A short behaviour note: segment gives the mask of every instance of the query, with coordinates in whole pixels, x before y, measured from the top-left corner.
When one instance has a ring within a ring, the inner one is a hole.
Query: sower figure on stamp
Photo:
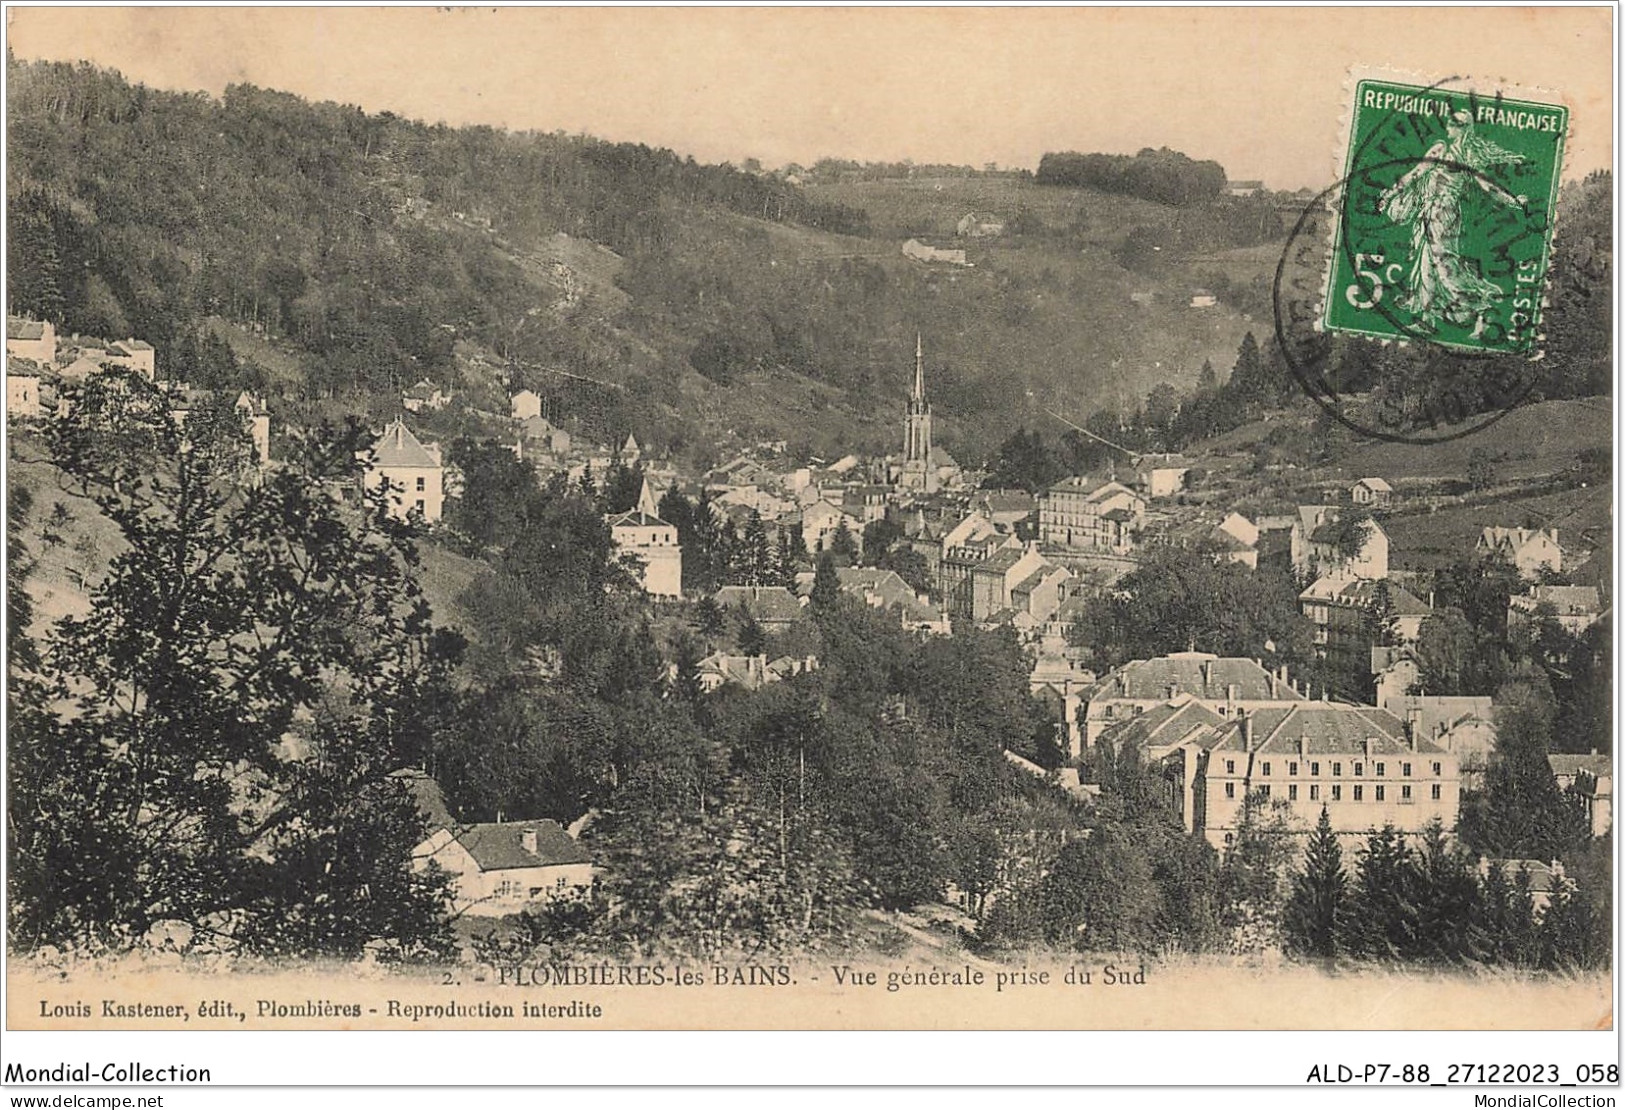
[[[1462,326],[1473,321],[1475,338],[1483,331],[1486,316],[1504,291],[1481,276],[1460,251],[1463,208],[1469,183],[1500,202],[1520,208],[1527,204],[1527,197],[1515,196],[1489,179],[1484,171],[1495,165],[1522,162],[1522,157],[1475,133],[1471,113],[1458,109],[1448,118],[1446,139],[1431,146],[1420,162],[1380,195],[1378,208],[1392,223],[1412,225],[1412,261],[1398,305],[1415,313],[1417,323],[1436,330],[1442,320]]]

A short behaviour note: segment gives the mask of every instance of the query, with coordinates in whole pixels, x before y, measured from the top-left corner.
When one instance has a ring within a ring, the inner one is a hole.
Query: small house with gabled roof
[[[560,897],[589,892],[595,880],[590,856],[555,820],[538,820],[471,824],[437,828],[413,851],[413,869],[420,872],[436,866],[453,877],[453,913],[488,917],[515,914]]]
[[[398,417],[383,432],[361,459],[365,468],[364,487],[369,490],[384,489],[390,514],[402,520],[410,519],[415,513],[426,523],[438,522],[443,514],[445,491],[445,470],[438,445],[422,443]]]

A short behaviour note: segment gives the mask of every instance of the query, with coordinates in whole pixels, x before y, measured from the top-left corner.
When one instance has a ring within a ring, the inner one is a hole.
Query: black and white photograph
[[[220,1083],[182,1047],[102,1061],[68,1034],[325,1032],[341,1043],[360,1031],[815,1030],[1607,1031],[1612,1054],[1396,1057],[1388,1083],[1618,1085],[1614,1019],[1614,8],[8,8],[5,84],[5,1024],[60,1046],[5,1058],[8,1088]],[[1294,1060],[1252,1082],[1334,1084],[1342,1059]]]

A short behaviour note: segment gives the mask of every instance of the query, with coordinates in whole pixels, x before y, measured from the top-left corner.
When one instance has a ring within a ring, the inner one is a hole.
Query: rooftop
[[[1181,692],[1211,701],[1224,701],[1233,686],[1237,700],[1257,701],[1266,700],[1299,701],[1304,699],[1290,684],[1255,660],[1236,657],[1222,657],[1200,652],[1183,652],[1148,660],[1132,661],[1107,674],[1089,694],[1090,698],[1165,699]]]
[[[405,425],[398,417],[385,430],[372,447],[373,463],[378,467],[440,468],[441,463],[438,457],[430,452]]]
[[[475,824],[466,827],[455,837],[485,871],[590,863],[590,856],[555,820],[542,820]],[[535,833],[535,847],[532,851],[523,841],[527,833]]]

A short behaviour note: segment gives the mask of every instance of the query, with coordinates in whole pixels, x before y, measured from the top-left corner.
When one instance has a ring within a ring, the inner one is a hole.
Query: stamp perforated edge
[[[1337,140],[1331,154],[1333,184],[1325,199],[1332,209],[1324,244],[1323,271],[1319,282],[1320,298],[1314,305],[1314,330],[1331,335],[1325,323],[1330,284],[1340,241],[1342,222],[1340,216],[1352,152],[1349,148],[1358,109],[1357,90],[1362,81],[1380,81],[1453,91],[1472,91],[1482,86],[1492,91],[1488,95],[1562,106],[1566,112],[1566,126],[1558,142],[1558,159],[1554,175],[1541,288],[1541,326],[1545,323],[1550,305],[1551,274],[1556,261],[1556,241],[1563,191],[1563,154],[1574,138],[1576,125],[1573,104],[1557,90],[1535,85],[1522,85],[1499,78],[1481,78],[1463,75],[1438,77],[1397,68],[1368,64],[1355,64],[1346,71],[1341,89],[1343,106]],[[1545,331],[1538,331],[1532,349],[1521,356],[1531,363],[1544,359]],[[1410,347],[1413,339],[1365,335],[1358,337],[1387,346]]]

